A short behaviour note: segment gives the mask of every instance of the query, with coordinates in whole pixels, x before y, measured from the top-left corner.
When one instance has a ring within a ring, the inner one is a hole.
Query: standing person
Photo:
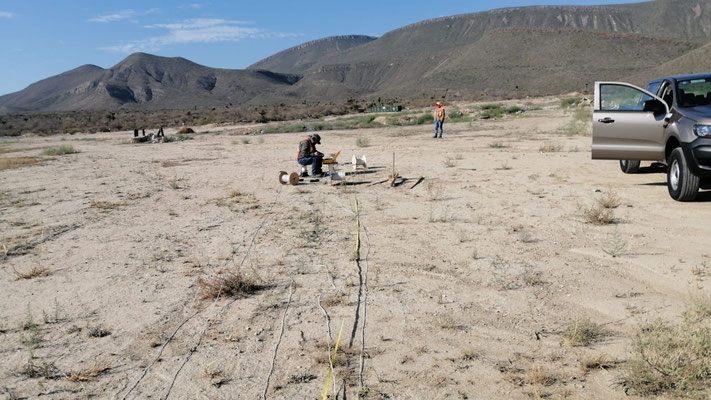
[[[312,165],[312,176],[317,177],[323,176],[322,167],[322,163],[324,155],[316,150],[315,145],[321,143],[319,134],[316,134],[308,136],[299,143],[299,148],[297,154],[297,161],[301,166]]]
[[[445,110],[440,102],[436,102],[435,105],[434,115],[435,125],[434,130],[434,134],[433,138],[438,138],[436,137],[442,138],[443,130],[443,125],[445,118]],[[439,131],[439,136],[437,135]]]

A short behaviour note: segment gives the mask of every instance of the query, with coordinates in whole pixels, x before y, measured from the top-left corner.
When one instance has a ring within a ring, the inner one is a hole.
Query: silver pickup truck
[[[661,162],[667,166],[667,185],[670,196],[677,201],[691,201],[695,199],[701,184],[711,182],[711,73],[694,75],[672,76],[651,80],[645,90],[624,82],[595,82],[593,125],[592,158],[619,160],[622,171],[626,173],[634,173],[639,170],[641,161]]]

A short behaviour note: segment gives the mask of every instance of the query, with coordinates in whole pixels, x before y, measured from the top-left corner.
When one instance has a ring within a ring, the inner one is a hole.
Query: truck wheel
[[[700,184],[700,180],[698,176],[694,175],[689,169],[681,148],[677,147],[671,153],[668,160],[667,181],[668,190],[670,195],[674,200],[681,201],[692,201],[696,198]]]
[[[637,173],[639,170],[641,161],[639,160],[620,160],[620,167],[622,171],[623,172],[627,174]]]

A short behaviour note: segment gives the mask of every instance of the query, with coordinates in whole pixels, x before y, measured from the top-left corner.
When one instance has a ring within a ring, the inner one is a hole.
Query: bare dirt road
[[[353,155],[367,155],[368,170],[347,176],[347,185],[331,186],[326,179],[293,186],[277,183],[278,171],[298,171],[294,159],[300,133],[239,136],[244,127],[197,127],[193,140],[156,144],[129,144],[129,132],[0,140],[1,158],[36,157],[37,164],[0,171],[0,397],[23,398],[322,399],[329,370],[329,352],[343,326],[329,391],[329,397],[387,399],[520,399],[535,398],[628,399],[622,377],[637,327],[658,318],[677,322],[691,297],[710,291],[711,192],[703,192],[696,203],[678,203],[667,196],[664,173],[621,174],[617,163],[590,160],[590,136],[569,135],[573,113],[560,108],[556,99],[541,99],[529,104],[530,111],[500,119],[445,124],[445,139],[431,139],[431,125],[322,132],[322,152],[341,151],[341,171]],[[226,276],[252,282],[246,294],[210,297],[209,284],[227,285]],[[609,224],[591,224],[589,216],[601,202],[609,203]],[[396,172],[407,180],[395,188],[381,182],[391,173],[393,152]],[[599,330],[578,343],[570,332],[583,325]],[[77,153],[46,157],[43,150],[70,145]],[[367,148],[355,145],[364,136]]]

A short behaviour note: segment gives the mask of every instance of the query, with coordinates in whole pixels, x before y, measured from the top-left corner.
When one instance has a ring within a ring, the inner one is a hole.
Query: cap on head
[[[321,138],[319,134],[313,134],[315,135],[311,135],[312,142],[315,144],[319,144],[321,143],[320,140]]]
[[[442,106],[441,101],[440,103],[439,101],[435,103],[435,106]]]

